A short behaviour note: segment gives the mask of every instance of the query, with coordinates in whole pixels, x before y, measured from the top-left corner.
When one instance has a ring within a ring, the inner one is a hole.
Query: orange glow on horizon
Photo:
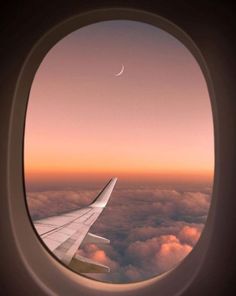
[[[104,170],[80,172],[76,171],[72,172],[71,170],[65,171],[52,170],[46,171],[34,170],[36,171],[26,171],[25,174],[26,179],[29,183],[34,182],[48,182],[46,183],[55,182],[66,182],[70,181],[75,182],[80,182],[88,181],[92,182],[97,181],[104,181],[109,179],[112,177],[118,177],[119,181],[129,181],[158,182],[172,181],[175,182],[202,182],[211,183],[213,180],[213,172],[208,170],[192,171],[174,171],[150,172],[146,172],[129,171],[131,172],[123,171],[112,170],[106,171]]]

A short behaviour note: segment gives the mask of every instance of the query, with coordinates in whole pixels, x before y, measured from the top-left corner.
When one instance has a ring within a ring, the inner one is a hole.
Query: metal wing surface
[[[46,245],[64,264],[69,265],[77,272],[105,272],[109,271],[109,268],[86,258],[76,255],[76,252],[82,242],[97,243],[109,243],[109,240],[92,234],[87,232],[94,223],[102,212],[108,202],[117,180],[117,178],[112,178],[103,189],[96,198],[89,206],[68,212],[60,215],[34,221],[34,225],[38,233]]]

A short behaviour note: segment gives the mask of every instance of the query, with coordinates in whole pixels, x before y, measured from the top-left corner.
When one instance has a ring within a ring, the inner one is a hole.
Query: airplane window
[[[136,21],[114,20],[100,22],[85,26],[71,33],[56,44],[47,54],[39,67],[31,87],[26,117],[24,152],[24,166],[26,197],[31,218],[38,234],[46,248],[60,261],[74,271],[94,279],[114,283],[127,283],[145,280],[171,269],[192,251],[200,236],[206,221],[210,204],[214,166],[213,121],[207,85],[198,63],[187,48],[172,35],[152,25]]]

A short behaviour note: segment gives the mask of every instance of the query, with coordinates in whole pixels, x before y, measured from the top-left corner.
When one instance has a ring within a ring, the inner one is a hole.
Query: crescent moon
[[[122,75],[124,71],[124,67],[125,68],[123,64],[122,63],[122,67],[119,73],[115,74],[116,77]]]

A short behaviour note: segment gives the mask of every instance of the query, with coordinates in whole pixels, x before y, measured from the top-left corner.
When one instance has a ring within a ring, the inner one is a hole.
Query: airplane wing
[[[117,178],[112,178],[89,206],[75,210],[60,215],[34,221],[34,225],[38,233],[48,248],[54,253],[57,258],[77,272],[87,273],[88,272],[110,272],[109,267],[103,265],[86,258],[79,256],[76,252],[82,243],[109,243],[110,241],[104,238],[95,235],[88,232],[90,228],[102,212],[106,205],[110,197],[117,180]]]

